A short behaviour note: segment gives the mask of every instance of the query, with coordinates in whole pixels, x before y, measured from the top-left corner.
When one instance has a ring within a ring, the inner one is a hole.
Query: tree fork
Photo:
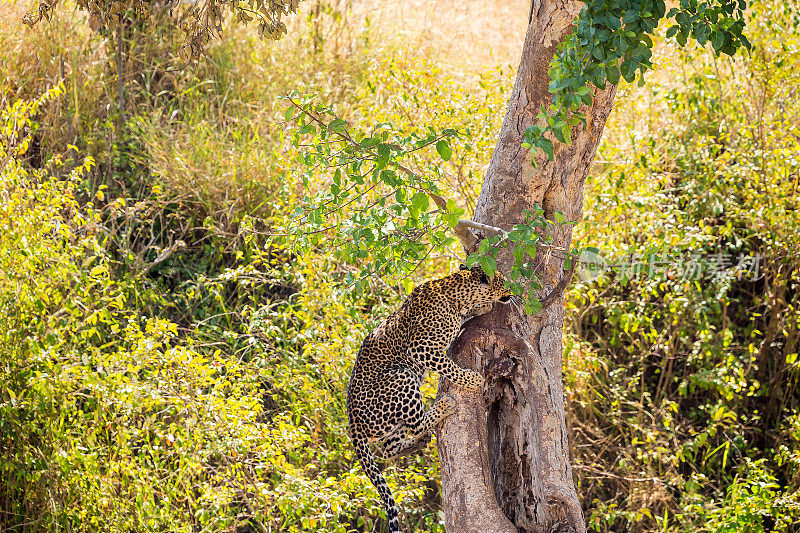
[[[438,392],[461,396],[457,413],[443,422],[437,433],[443,485],[443,503],[447,533],[488,533],[511,532],[542,533],[565,532],[584,533],[586,529],[581,506],[573,481],[565,422],[562,374],[562,348],[563,306],[551,304],[538,315],[529,317],[511,306],[498,306],[493,312],[470,321],[454,346],[452,356],[458,364],[481,371],[487,379],[483,398],[465,395],[443,381]],[[507,230],[524,219],[524,210],[539,204],[549,219],[560,210],[568,220],[577,221],[582,217],[584,183],[611,107],[616,87],[609,83],[604,90],[593,90],[593,105],[585,109],[586,127],[574,126],[571,145],[556,143],[554,162],[537,153],[535,169],[529,151],[522,146],[525,129],[536,124],[541,108],[550,104],[548,67],[559,43],[565,38],[583,4],[576,0],[534,0],[518,73],[493,157],[485,178],[474,216],[474,222]],[[559,290],[566,286],[562,259],[542,260],[538,273],[544,285],[538,297],[559,304],[564,300]],[[571,242],[571,226],[553,229],[553,244],[568,250]],[[498,267],[507,273],[513,260],[507,251],[499,256]],[[536,257],[548,258],[543,246]]]

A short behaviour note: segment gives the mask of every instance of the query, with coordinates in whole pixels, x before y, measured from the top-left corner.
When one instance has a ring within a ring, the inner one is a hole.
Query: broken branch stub
[[[491,234],[502,234],[506,232],[500,228],[468,220],[460,219],[453,229],[460,241],[467,255],[473,252],[479,240],[470,228],[476,229]],[[440,210],[447,212],[447,202],[439,195],[430,191],[425,191],[434,202]],[[406,170],[402,165],[401,170]]]

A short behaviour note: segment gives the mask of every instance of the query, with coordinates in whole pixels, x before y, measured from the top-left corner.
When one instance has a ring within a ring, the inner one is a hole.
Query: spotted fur
[[[367,476],[377,489],[386,509],[390,533],[399,533],[398,511],[389,488],[378,467],[369,446],[370,441],[385,442],[385,455],[392,458],[409,450],[421,439],[429,436],[435,426],[454,411],[456,403],[451,395],[441,396],[429,410],[425,413],[420,387],[425,371],[431,369],[446,377],[458,387],[472,391],[481,390],[483,377],[474,371],[460,367],[446,355],[447,349],[457,336],[464,321],[470,317],[489,312],[496,300],[505,303],[511,300],[511,294],[504,286],[504,278],[498,273],[490,280],[479,268],[467,269],[462,266],[461,270],[446,277],[427,282],[415,288],[399,309],[390,315],[366,337],[357,355],[348,390],[347,403],[350,432],[357,456]]]

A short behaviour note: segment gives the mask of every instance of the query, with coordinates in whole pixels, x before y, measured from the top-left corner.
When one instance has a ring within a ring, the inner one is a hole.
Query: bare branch
[[[178,249],[186,247],[186,243],[182,240],[176,240],[172,245],[165,249],[150,263],[140,272],[140,276],[144,276],[156,265],[164,261],[172,255]]]
[[[539,312],[540,314],[554,303],[557,298],[562,294],[571,280],[576,269],[577,261],[573,259],[569,271],[564,275],[556,286],[546,297],[541,300],[541,308]]]
[[[488,233],[495,234],[499,234],[503,235],[508,232],[502,229],[497,227],[484,224],[470,220],[460,220],[459,225],[463,225],[467,227],[483,231]]]

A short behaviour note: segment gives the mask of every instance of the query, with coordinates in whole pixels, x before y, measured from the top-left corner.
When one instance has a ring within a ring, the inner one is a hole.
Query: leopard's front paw
[[[444,393],[436,402],[441,405],[442,418],[453,414],[456,410],[457,406],[457,402],[455,398],[449,393]]]
[[[482,315],[490,312],[493,308],[493,304],[490,302],[474,308],[470,310],[469,315],[476,316]]]

